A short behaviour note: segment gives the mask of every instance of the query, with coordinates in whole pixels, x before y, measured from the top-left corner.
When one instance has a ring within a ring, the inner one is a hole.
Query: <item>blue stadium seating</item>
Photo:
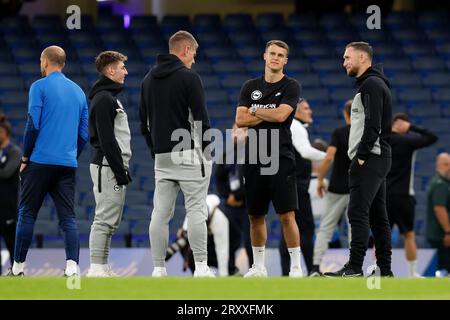
[[[91,16],[82,15],[82,29],[67,31],[62,20],[57,16],[39,16],[29,19],[25,16],[0,18],[0,110],[7,112],[13,124],[14,139],[21,143],[27,113],[28,89],[31,83],[40,77],[39,56],[42,49],[49,44],[60,44],[65,48],[68,56],[64,72],[87,92],[98,76],[94,64],[94,59],[100,51],[107,49],[120,51],[128,55],[125,89],[119,97],[127,108],[131,126],[133,155],[131,170],[134,181],[129,187],[124,218],[118,232],[118,243],[123,243],[124,236],[133,233],[133,245],[148,245],[148,220],[152,207],[154,187],[153,161],[139,129],[138,105],[140,84],[143,76],[155,62],[157,54],[168,52],[167,40],[171,33],[181,29],[193,31],[200,45],[193,69],[200,74],[206,93],[207,106],[213,127],[223,130],[231,127],[241,86],[248,78],[261,76],[265,70],[262,56],[266,41],[275,38],[286,40],[290,46],[289,60],[285,70],[286,74],[297,79],[302,86],[302,96],[310,101],[315,121],[310,130],[311,136],[328,139],[333,128],[342,125],[341,112],[343,103],[355,94],[354,80],[348,77],[342,67],[342,54],[348,41],[367,40],[373,45],[375,62],[382,62],[392,86],[393,112],[405,112],[418,124],[423,125],[437,132],[441,138],[434,147],[419,152],[416,176],[416,189],[424,193],[433,169],[426,163],[433,163],[437,153],[448,149],[450,108],[450,33],[448,12],[423,12],[414,13],[393,12],[384,19],[382,30],[368,30],[366,26],[367,15],[324,14],[320,17],[309,14],[290,14],[287,18],[277,13],[260,14],[254,18],[248,14],[228,14],[222,18],[216,14],[200,14],[190,19],[187,15],[163,17],[160,23],[155,16],[132,16],[129,29],[124,29],[123,16],[100,16],[95,23]],[[87,147],[79,159],[80,165],[77,176],[76,211],[81,233],[88,234],[94,211],[94,201],[89,173],[90,147]],[[61,237],[52,200],[46,199],[35,230],[47,236]],[[182,199],[177,199],[176,219],[170,225],[172,236],[183,220]],[[268,223],[272,236],[279,237],[279,222]],[[423,206],[423,197],[419,195],[418,207]],[[214,190],[214,182],[212,178],[210,190]],[[417,227],[422,228],[419,220]]]

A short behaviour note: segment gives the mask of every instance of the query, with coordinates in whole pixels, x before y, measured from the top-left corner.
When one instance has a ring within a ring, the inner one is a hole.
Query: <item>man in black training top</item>
[[[414,174],[415,160],[416,150],[430,145],[437,141],[437,136],[428,130],[416,126],[411,124],[406,114],[402,113],[398,113],[393,116],[392,132],[390,143],[392,150],[392,167],[387,177],[387,210],[391,228],[396,224],[404,238],[405,246],[405,251],[408,267],[408,277],[421,277],[417,270],[416,246],[414,228],[415,209]]]
[[[267,272],[264,261],[264,255],[267,232],[265,218],[271,200],[280,219],[283,232],[291,260],[290,277],[299,277],[303,276],[300,260],[300,248],[299,231],[295,218],[295,211],[298,207],[295,173],[295,158],[290,129],[296,107],[300,97],[300,86],[297,81],[284,75],[283,70],[288,60],[289,46],[282,41],[272,40],[267,43],[264,54],[265,66],[264,76],[244,82],[241,92],[236,117],[236,124],[240,127],[249,127],[249,142],[247,146],[247,158],[244,166],[245,194],[251,229],[251,238],[254,264],[244,277],[267,277]],[[272,161],[266,162],[263,154],[270,155]],[[258,153],[257,161],[252,161],[255,157],[255,153]],[[258,141],[251,140],[256,136]],[[251,148],[258,148],[251,152]]]
[[[349,181],[350,195],[348,213],[351,231],[350,259],[340,271],[325,273],[325,276],[344,277],[355,277],[363,275],[362,267],[368,244],[370,230],[372,230],[375,243],[376,262],[381,276],[392,276],[391,267],[391,232],[386,209],[386,178],[391,166],[391,148],[389,144],[389,137],[391,133],[392,107],[389,83],[384,74],[380,65],[372,65],[373,50],[369,44],[364,42],[352,42],[346,46],[343,65],[349,77],[356,77],[358,90],[353,100],[351,111],[351,122],[348,155],[351,161],[349,172]]]

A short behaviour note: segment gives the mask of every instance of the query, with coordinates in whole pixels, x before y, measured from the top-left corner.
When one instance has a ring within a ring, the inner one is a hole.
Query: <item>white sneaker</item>
[[[200,277],[207,278],[214,278],[215,276],[214,272],[207,266],[203,266],[205,267],[197,268],[195,269],[194,273],[194,277],[195,277],[202,278]]]
[[[301,268],[302,267],[297,266],[296,267],[292,267],[289,273],[289,277],[292,278],[300,278],[304,276],[303,272]]]
[[[109,276],[112,277],[119,277],[119,275],[115,273],[112,269],[110,265],[106,265],[105,268],[105,272],[108,273]]]
[[[415,273],[411,276],[409,277],[412,278],[426,278],[418,273]]]
[[[244,276],[244,278],[251,277],[267,277],[267,271],[265,267],[264,266],[260,266],[253,264],[252,266]]]
[[[152,274],[152,277],[165,277],[167,276],[167,272],[165,267],[154,267]]]
[[[92,268],[92,265],[89,269],[87,275],[86,273],[86,277],[99,278],[104,278],[111,277],[111,276],[104,268],[100,269]]]
[[[79,270],[78,265],[74,264],[76,265],[68,265],[64,271],[64,275],[67,277],[78,276],[79,274]]]

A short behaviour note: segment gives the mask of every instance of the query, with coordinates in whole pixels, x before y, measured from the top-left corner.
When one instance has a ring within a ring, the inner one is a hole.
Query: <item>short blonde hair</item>
[[[169,42],[169,51],[177,51],[181,49],[181,46],[183,42],[187,42],[197,50],[198,46],[199,47],[198,43],[192,34],[186,31],[182,30],[181,30],[179,31],[178,31],[170,37]]]

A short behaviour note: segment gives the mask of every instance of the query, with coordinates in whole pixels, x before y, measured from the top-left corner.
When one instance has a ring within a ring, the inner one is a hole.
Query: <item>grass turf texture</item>
[[[34,277],[14,278],[0,277],[0,300],[13,299],[112,299],[205,300],[266,300],[333,299],[368,300],[366,299],[450,299],[450,278],[442,279],[431,278],[423,279],[381,279],[381,289],[368,290],[366,278],[350,279],[310,278],[294,279],[276,277],[265,279],[224,278],[208,279],[197,279],[181,277],[172,277],[161,279],[146,277],[114,278],[104,279],[81,278],[81,290],[68,290],[66,284],[66,278]]]

